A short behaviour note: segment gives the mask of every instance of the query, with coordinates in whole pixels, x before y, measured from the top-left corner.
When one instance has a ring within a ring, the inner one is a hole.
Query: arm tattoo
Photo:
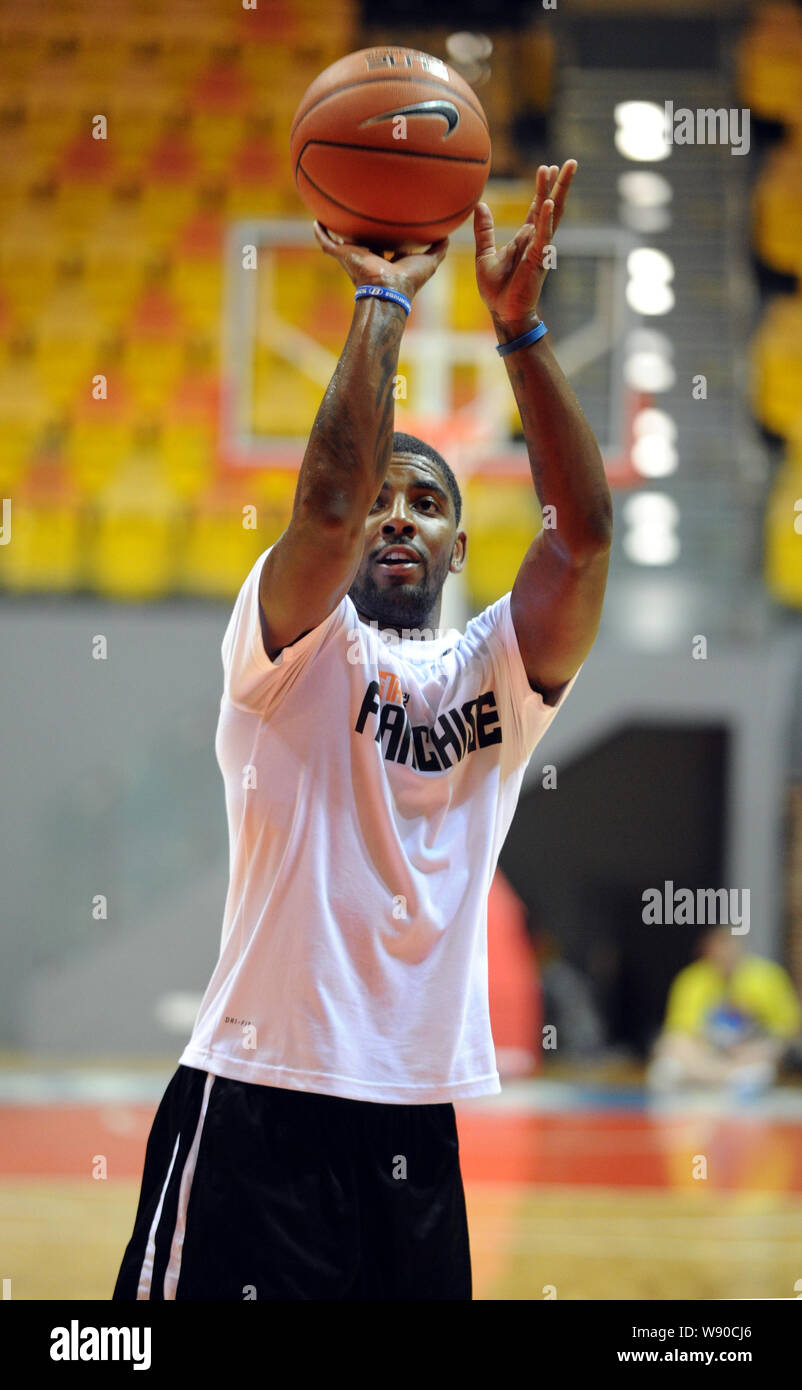
[[[362,509],[367,496],[369,508],[380,488],[391,455],[394,420],[394,382],[405,315],[400,308],[385,301],[365,300],[358,303],[343,352],[315,419],[300,472],[296,496],[325,510],[332,506],[346,511]]]

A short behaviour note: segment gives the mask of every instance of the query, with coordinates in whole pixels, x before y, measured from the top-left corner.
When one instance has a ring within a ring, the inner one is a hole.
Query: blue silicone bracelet
[[[503,344],[498,344],[496,349],[500,356],[505,356],[518,349],[529,345],[539,340],[548,330],[544,322],[540,321],[536,327],[515,339]]]
[[[355,300],[367,297],[384,299],[395,303],[402,307],[408,316],[411,310],[411,300],[400,292],[384,286],[363,285],[358,287],[355,292]]]

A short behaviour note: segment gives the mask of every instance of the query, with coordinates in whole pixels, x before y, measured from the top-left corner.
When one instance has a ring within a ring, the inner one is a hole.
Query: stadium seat
[[[778,297],[770,305],[751,343],[751,372],[750,391],[753,410],[758,420],[768,429],[785,437],[795,426],[802,400],[802,295],[791,297]]]
[[[40,466],[30,469],[25,481],[15,486],[12,504],[12,529],[13,543],[3,550],[3,559],[0,565],[0,582],[11,591],[28,591],[65,592],[81,584],[83,550],[81,520],[63,468]]]
[[[736,82],[740,99],[755,115],[766,120],[798,123],[802,97],[802,12],[792,3],[764,3],[754,9],[749,23],[736,48]]]
[[[218,479],[198,501],[195,507],[182,557],[179,585],[184,591],[197,593],[212,597],[228,597],[236,594],[245,575],[268,542],[263,542],[263,534],[258,525],[252,529],[243,525],[243,508],[256,507],[258,520],[258,492],[248,476]]]
[[[193,138],[199,162],[206,173],[228,170],[234,152],[248,133],[252,124],[251,118],[238,112],[230,113],[208,113],[199,111],[194,114]]]
[[[83,416],[76,419],[65,446],[65,458],[73,484],[80,494],[92,498],[98,495],[121,467],[130,445],[130,423],[122,411],[113,417],[102,408],[107,404],[98,402],[91,414],[88,406]]]
[[[277,356],[270,349],[259,347],[255,351],[253,373],[252,422],[254,430],[260,434],[281,436],[306,434],[317,412],[322,392],[319,383],[305,376],[291,365]]]
[[[466,560],[466,578],[472,602],[478,608],[493,602],[499,595],[512,587],[523,556],[540,526],[540,513],[530,484],[474,477],[467,484],[464,490],[466,506],[466,525],[471,539]]]
[[[88,391],[94,375],[98,369],[91,340],[70,339],[64,336],[42,341],[39,349],[38,372],[51,407],[59,411],[70,410],[79,392]]]
[[[144,600],[162,596],[174,589],[177,561],[184,525],[182,510],[162,478],[157,460],[143,457],[132,450],[126,458],[122,470],[98,496],[93,509],[88,571],[92,586],[97,592],[114,599]]]
[[[167,334],[160,338],[156,335],[129,339],[125,362],[126,377],[134,407],[142,409],[146,414],[157,408],[160,415],[169,405],[175,383],[181,370],[183,355],[182,342],[173,335]]]
[[[487,310],[476,289],[475,258],[473,248],[459,248],[458,254],[451,256],[451,271],[454,281],[454,299],[455,309],[450,326],[458,331],[487,331],[490,322]]]
[[[0,415],[0,435],[2,435],[2,448],[0,452],[0,493],[5,497],[13,494],[24,479],[29,461],[32,455],[38,431],[25,419],[10,420]]]
[[[162,463],[165,481],[176,498],[185,503],[189,502],[198,503],[208,490],[214,480],[216,433],[214,425],[204,421],[189,422],[179,419],[170,419],[165,425],[162,441]]]
[[[798,275],[802,273],[802,125],[793,132],[792,136],[770,154],[754,187],[752,208],[754,245],[757,253],[764,264],[780,272]]]
[[[789,456],[773,481],[765,513],[765,579],[768,590],[777,601],[802,610],[802,448],[797,453]],[[797,432],[802,436],[802,417],[798,417]]]
[[[22,323],[35,321],[37,315],[50,296],[55,278],[54,262],[33,262],[29,254],[6,244],[0,250],[0,284],[4,306],[15,322]]]

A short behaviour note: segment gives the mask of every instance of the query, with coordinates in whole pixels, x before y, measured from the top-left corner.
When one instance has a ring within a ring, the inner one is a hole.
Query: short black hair
[[[427,459],[437,467],[441,473],[452,497],[456,518],[456,525],[459,526],[462,510],[462,498],[456,478],[446,460],[430,445],[413,435],[404,432],[396,431],[393,436],[393,454],[415,454]]]

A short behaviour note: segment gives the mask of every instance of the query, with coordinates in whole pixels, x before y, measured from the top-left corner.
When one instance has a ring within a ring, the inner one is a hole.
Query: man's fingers
[[[336,255],[346,247],[350,250],[354,244],[335,241],[327,229],[323,224],[316,220],[313,225],[315,235],[321,247],[327,254]]]
[[[552,232],[551,223],[551,218],[553,207],[551,200],[546,200],[541,209],[537,228],[532,228],[530,236],[524,249],[522,258],[530,264],[534,261],[540,263],[545,247],[549,244]]]
[[[570,159],[566,161],[559,173],[556,182],[553,186],[551,195],[555,201],[562,203],[566,196],[577,167],[577,160]]]
[[[554,203],[554,222],[555,230],[561,218],[566,198],[575,172],[578,166],[576,160],[570,158],[564,164],[559,174],[556,184],[552,190],[552,196]]]
[[[564,204],[574,174],[578,166],[577,161],[573,158],[566,161],[561,168],[556,165],[540,165],[537,170],[535,193],[526,216],[525,223],[538,227],[544,201],[550,198],[554,203],[554,223],[553,230],[555,230],[561,218]]]
[[[348,239],[339,239],[339,235],[333,235],[320,221],[315,221],[313,225],[316,237],[323,248],[333,254],[340,252],[357,251],[361,253],[382,256],[382,252]]]
[[[537,169],[535,192],[525,219],[525,224],[536,226],[538,221],[541,204],[548,191],[547,185],[548,171],[547,166],[541,165]]]
[[[491,210],[486,203],[480,202],[476,207],[474,214],[474,230],[476,245],[476,254],[477,258],[495,254],[494,224]]]

